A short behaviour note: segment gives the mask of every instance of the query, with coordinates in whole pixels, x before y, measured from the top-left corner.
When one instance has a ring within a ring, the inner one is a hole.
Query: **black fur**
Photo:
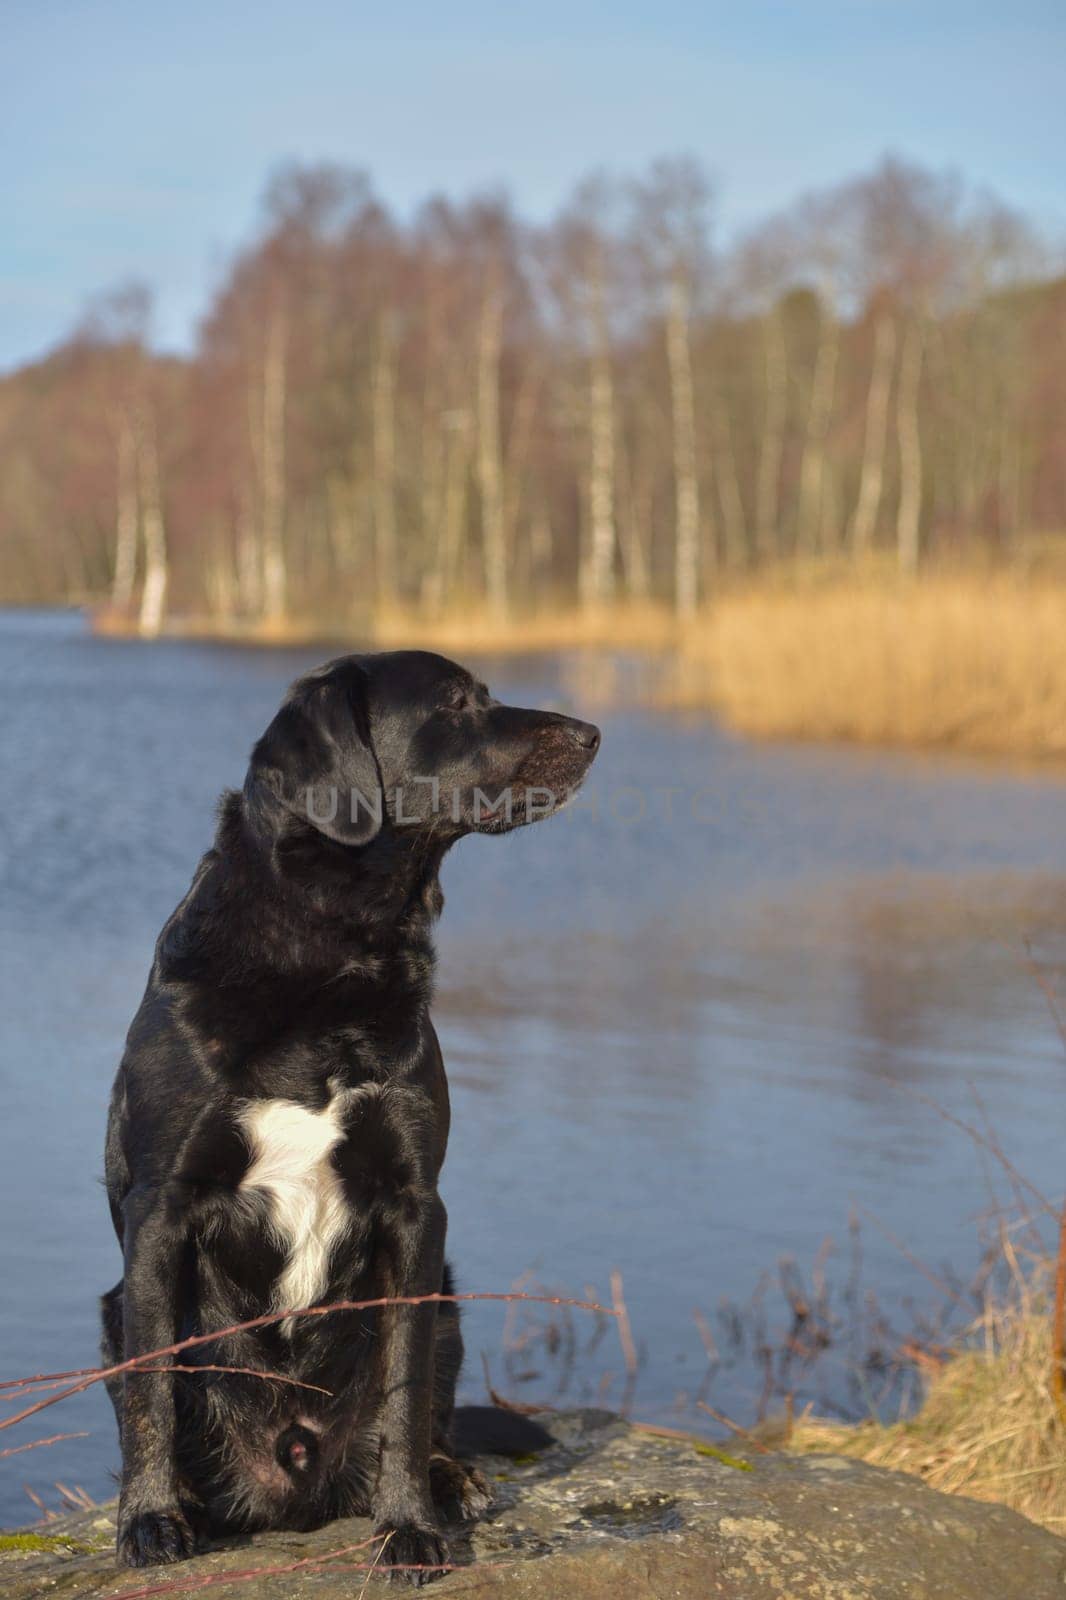
[[[145,997],[131,1027],[112,1097],[106,1152],[108,1200],[124,1256],[124,1279],[103,1298],[104,1354],[108,1364],[267,1313],[285,1257],[260,1190],[239,1188],[251,1160],[239,1113],[257,1100],[284,1100],[321,1111],[338,1089],[368,1088],[352,1100],[331,1164],[343,1187],[347,1229],[329,1258],[328,1287],[319,1302],[453,1291],[444,1255],[446,1217],[436,1189],[450,1126],[447,1083],[429,1012],[434,964],[432,925],[442,906],[437,871],[450,844],[468,832],[499,833],[557,807],[578,787],[599,745],[598,730],[570,718],[500,706],[465,670],[433,654],[406,652],[341,658],[297,682],[253,753],[243,792],[223,796],[215,842],[159,938]],[[232,1336],[183,1352],[182,1364],[267,1369],[318,1389],[219,1372],[127,1376],[110,1384],[124,1451],[117,1554],[131,1567],[183,1559],[210,1533],[269,1527],[308,1528],[340,1515],[370,1513],[388,1539],[383,1563],[435,1565],[446,1559],[437,1509],[468,1516],[485,1505],[484,1483],[454,1459],[449,1428],[462,1349],[456,1306],[433,1304],[374,1313],[333,1313]],[[509,786],[512,804],[491,804]]]

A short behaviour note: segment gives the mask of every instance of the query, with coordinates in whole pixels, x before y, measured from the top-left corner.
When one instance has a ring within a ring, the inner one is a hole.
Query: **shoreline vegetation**
[[[805,1415],[796,1421],[786,1446],[793,1452],[844,1455],[914,1475],[940,1491],[1005,1505],[1057,1533],[1066,1535],[1066,1417],[1062,1397],[1061,1301],[1057,1297],[1054,1317],[1049,1283],[1054,1277],[1054,1263],[1039,1260],[1027,1275],[1018,1269],[1010,1296],[989,1303],[964,1336],[945,1351],[921,1354],[926,1386],[923,1402],[914,1414],[889,1424],[874,1420],[852,1424]]]
[[[285,166],[268,181],[256,230],[215,278],[193,348],[179,355],[154,348],[149,286],[123,284],[93,300],[64,342],[0,381],[0,596],[15,604],[94,603],[100,630],[276,643],[419,644],[446,652],[572,650],[591,668],[581,694],[642,693],[650,703],[714,715],[752,735],[843,739],[1042,758],[1066,754],[1066,434],[1066,274],[1038,225],[962,180],[888,156],[870,170],[796,200],[728,243],[716,235],[713,186],[696,161],[666,157],[635,176],[590,175],[549,220],[524,219],[503,194],[430,198],[411,214],[394,215],[364,172],[337,165]]]
[[[811,563],[723,585],[715,601],[684,621],[664,604],[624,602],[578,607],[568,603],[495,613],[477,600],[436,614],[385,606],[352,621],[195,616],[164,618],[160,634],[280,648],[346,642],[378,648],[420,647],[460,656],[576,652],[583,658],[629,655],[645,668],[625,675],[625,692],[665,709],[711,714],[736,732],[763,738],[833,741],[1057,761],[1066,759],[1066,569],[1033,546],[1027,567],[944,568],[911,580],[876,564]],[[138,636],[138,618],[102,606],[90,612],[93,630],[109,636]],[[609,705],[617,690],[608,659],[603,670],[577,668],[582,691]]]

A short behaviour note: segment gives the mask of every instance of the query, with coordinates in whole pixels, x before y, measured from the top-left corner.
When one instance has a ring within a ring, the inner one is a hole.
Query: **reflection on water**
[[[777,1283],[779,1258],[794,1256],[812,1305],[823,1273],[828,1304],[849,1330],[815,1368],[791,1374],[800,1397],[848,1409],[870,1389],[862,1358],[934,1308],[936,1291],[877,1224],[937,1271],[970,1272],[995,1167],[927,1102],[995,1132],[1034,1184],[1057,1194],[1066,1061],[1042,992],[1027,968],[1026,939],[1053,982],[1066,977],[1066,787],[1053,774],[1013,773],[893,755],[749,745],[702,724],[621,708],[600,716],[606,740],[587,795],[562,817],[509,838],[465,840],[446,865],[438,1022],[453,1087],[454,1127],[445,1180],[451,1251],[464,1289],[501,1289],[527,1272],[552,1288],[610,1298],[609,1270],[620,1267],[641,1362],[633,1405],[639,1415],[669,1420],[698,1393],[741,1421],[755,1413],[764,1379],[757,1348],[793,1315]],[[5,1218],[0,1344],[4,1374],[85,1365],[95,1354],[95,1295],[117,1276],[117,1256],[98,1181],[107,1090],[157,933],[209,837],[218,789],[240,779],[247,749],[309,654],[89,639],[73,618],[0,616],[4,781],[0,937],[0,1053],[5,1081],[0,1203]],[[467,1314],[468,1393],[483,1393],[481,1351],[502,1388],[620,1401],[625,1375],[615,1329],[576,1314],[554,1318],[475,1305]],[[21,1482],[77,1481],[102,1494],[115,1454],[105,1403],[93,1393],[52,1415],[92,1435],[19,1460],[17,1472],[0,1472],[0,1521],[25,1517]],[[580,709],[566,661],[484,663],[491,684],[510,699]],[[646,797],[646,816],[633,821],[632,790]]]

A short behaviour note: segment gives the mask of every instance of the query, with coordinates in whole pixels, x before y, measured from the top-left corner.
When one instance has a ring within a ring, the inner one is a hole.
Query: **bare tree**
[[[849,532],[849,543],[856,556],[862,557],[872,548],[876,534],[882,498],[888,435],[889,402],[896,349],[896,324],[891,311],[884,306],[875,315],[871,369],[866,395],[862,451],[858,492]]]
[[[616,215],[620,198],[615,185],[601,174],[582,180],[568,206],[556,220],[549,236],[549,274],[555,297],[562,310],[562,338],[580,348],[587,362],[588,382],[587,411],[587,481],[584,498],[588,526],[579,563],[579,594],[583,603],[597,605],[608,599],[613,591],[617,550],[616,476],[617,472],[616,407],[612,359],[611,302],[617,292],[618,245]]]
[[[260,228],[221,282],[189,358],[150,351],[143,291],[107,297],[49,358],[0,379],[0,592],[21,598],[107,599],[152,630],[180,611],[363,622],[374,604],[412,597],[436,611],[482,592],[495,612],[522,601],[605,604],[618,592],[667,598],[687,617],[715,593],[717,565],[775,561],[842,542],[859,557],[882,539],[909,572],[934,553],[986,540],[1006,551],[1027,526],[1066,527],[1062,415],[1066,406],[1066,293],[1049,263],[1027,256],[1016,218],[950,179],[895,161],[786,209],[722,258],[709,255],[706,180],[690,162],[667,161],[633,184],[590,181],[546,228],[526,229],[499,197],[431,202],[409,226],[392,220],[363,175],[334,168],[288,169],[270,188]]]
[[[126,612],[131,605],[136,578],[139,507],[135,429],[126,407],[121,407],[116,424],[117,490],[115,559],[110,601],[117,612]]]
[[[144,405],[138,418],[137,451],[139,487],[142,510],[145,568],[138,625],[140,633],[147,637],[155,637],[160,631],[165,611],[169,579],[167,543],[161,490],[155,417],[148,407]]]
[[[899,449],[900,485],[896,524],[896,542],[900,569],[910,575],[917,571],[920,554],[922,476],[922,448],[919,414],[919,393],[924,337],[924,330],[917,316],[911,316],[905,329],[901,353],[897,403],[897,432]]]
[[[499,409],[499,400],[503,299],[498,264],[490,264],[484,288],[478,337],[477,384],[478,445],[477,456],[486,591],[491,609],[502,615],[508,608],[507,556],[505,535]]]
[[[831,299],[818,299],[818,334],[815,359],[811,380],[806,429],[800,472],[799,505],[797,521],[799,547],[817,551],[823,544],[824,489],[826,474],[826,449],[833,408],[839,347],[839,331]]]
[[[636,242],[653,283],[658,282],[666,297],[666,340],[672,424],[675,503],[674,591],[676,608],[683,617],[692,616],[700,600],[700,505],[690,321],[693,296],[707,257],[706,211],[710,194],[705,176],[694,162],[684,157],[656,162],[645,180],[634,187]]]
[[[132,603],[136,578],[140,526],[137,451],[137,416],[145,402],[144,393],[149,362],[147,348],[152,299],[149,288],[135,281],[92,299],[76,335],[78,339],[113,352],[118,394],[104,405],[114,434],[115,470],[115,539],[110,602],[117,612],[126,612]]]
[[[788,356],[780,304],[764,313],[761,320],[765,406],[758,462],[756,497],[756,545],[761,557],[765,559],[781,553],[780,514],[779,497],[788,403]]]
[[[386,308],[379,316],[373,374],[373,492],[377,595],[379,602],[395,601],[397,588],[395,478],[395,360],[395,314]]]
[[[783,554],[780,497],[789,408],[790,371],[783,298],[790,281],[794,243],[789,223],[775,217],[743,237],[727,262],[726,277],[740,310],[750,318],[748,384],[751,396],[751,447],[754,556],[761,562],[769,562]]]
[[[261,496],[263,583],[263,611],[268,620],[277,620],[285,617],[287,606],[287,567],[284,537],[285,493],[286,326],[284,311],[276,306],[268,322],[262,379],[261,426]]]

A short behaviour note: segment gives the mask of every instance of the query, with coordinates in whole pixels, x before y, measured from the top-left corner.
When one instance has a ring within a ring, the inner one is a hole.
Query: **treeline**
[[[1066,281],[1049,276],[1028,227],[1005,207],[948,179],[895,161],[830,191],[808,197],[724,252],[714,250],[708,181],[691,161],[668,160],[633,182],[588,179],[548,226],[524,224],[503,197],[429,201],[409,223],[392,216],[361,173],[329,167],[284,170],[266,190],[260,233],[220,283],[188,360],[151,352],[149,294],[132,288],[104,297],[51,356],[0,380],[0,597],[22,601],[96,598],[155,632],[167,610],[226,619],[357,618],[380,606],[511,609],[656,596],[690,614],[728,573],[808,556],[889,551],[908,572],[939,554],[1066,528]]]

